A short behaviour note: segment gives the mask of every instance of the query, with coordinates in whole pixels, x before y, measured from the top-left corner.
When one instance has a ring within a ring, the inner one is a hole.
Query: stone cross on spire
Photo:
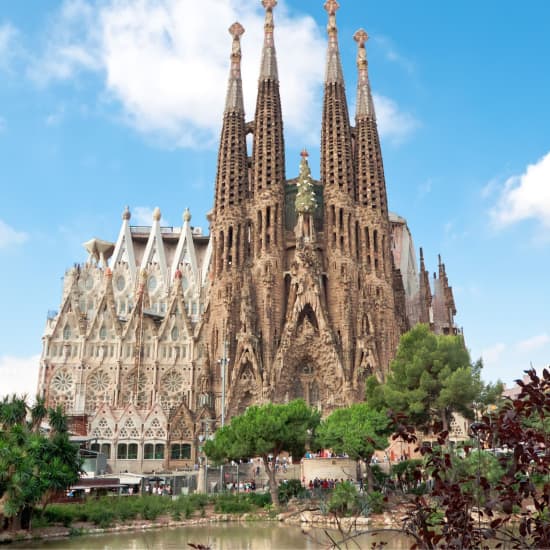
[[[274,30],[273,9],[277,4],[277,0],[262,0],[262,4],[266,11],[264,27],[264,45],[262,55],[262,60],[260,74],[260,79],[265,80],[269,79],[278,80],[278,74],[274,41]]]
[[[244,113],[244,104],[242,91],[241,74],[241,59],[242,55],[241,51],[240,38],[244,32],[244,28],[239,22],[235,22],[229,27],[229,32],[233,38],[231,57],[231,64],[230,75],[225,108],[226,112],[238,110]]]
[[[326,82],[338,82],[343,84],[344,80],[342,70],[339,54],[337,32],[336,19],[335,15],[340,6],[337,0],[327,0],[323,6],[329,15],[329,19],[327,27],[327,31],[329,38],[326,71]]]
[[[369,37],[365,30],[360,29],[352,36],[358,45],[357,61],[358,71],[357,106],[356,104],[356,117],[375,116],[374,108],[370,86],[368,75],[368,65],[365,44]]]

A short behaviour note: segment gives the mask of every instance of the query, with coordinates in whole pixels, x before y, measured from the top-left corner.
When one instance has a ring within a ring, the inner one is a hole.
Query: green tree
[[[52,495],[74,484],[79,479],[81,462],[77,448],[70,442],[65,417],[61,409],[46,409],[43,400],[38,399],[32,409],[28,408],[24,399],[15,396],[3,398],[0,404],[0,514],[8,517],[12,528],[29,523],[33,506],[41,503],[44,507],[50,500]],[[40,425],[47,415],[52,429],[49,433],[42,433]]]
[[[279,506],[278,490],[274,469],[276,457],[283,451],[287,451],[294,457],[304,455],[306,444],[312,435],[320,420],[319,413],[306,405],[303,400],[296,400],[286,404],[268,404],[249,407],[244,414],[232,418],[231,423],[218,430],[215,434],[214,439],[207,441],[204,446],[204,451],[208,458],[217,463],[259,456],[262,460],[269,479],[270,491],[274,505]]]
[[[378,384],[372,379],[367,384],[367,400],[375,408],[387,407],[396,412],[405,414],[416,427],[425,428],[435,419],[441,421],[444,430],[448,429],[453,413],[458,412],[468,418],[473,418],[474,404],[480,402],[486,389],[480,377],[481,363],[472,366],[469,353],[465,347],[462,336],[436,335],[430,331],[427,325],[419,324],[401,337],[400,342],[395,359],[391,363],[390,372],[384,384]],[[493,398],[493,393],[487,392],[486,398]]]
[[[388,437],[392,432],[389,417],[383,412],[373,408],[367,403],[358,403],[346,408],[336,410],[322,422],[317,431],[317,443],[323,447],[332,449],[337,453],[344,453],[354,460],[365,462],[366,466],[369,493],[374,487],[374,482],[370,462],[375,450],[384,450],[388,445]]]

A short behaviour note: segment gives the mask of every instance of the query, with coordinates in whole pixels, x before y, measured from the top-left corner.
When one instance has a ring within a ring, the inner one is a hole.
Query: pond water
[[[198,526],[156,529],[131,533],[122,533],[76,537],[52,541],[35,541],[22,544],[11,544],[10,548],[76,549],[86,550],[147,550],[190,549],[189,543],[208,545],[213,550],[293,550],[330,548],[330,541],[322,529],[312,529],[305,534],[299,526],[274,523],[251,522],[245,523],[210,524]],[[369,537],[364,536],[357,540],[357,544],[349,543],[348,548],[370,548],[373,541],[387,541],[387,549],[398,550],[410,549],[411,544],[410,539],[390,532],[383,536]],[[335,540],[341,540],[339,533],[330,531]],[[343,544],[340,548],[347,548]]]

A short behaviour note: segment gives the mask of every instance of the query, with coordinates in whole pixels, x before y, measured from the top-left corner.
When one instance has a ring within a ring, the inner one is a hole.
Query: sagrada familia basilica
[[[254,404],[302,398],[325,413],[363,398],[365,378],[373,374],[383,380],[402,333],[418,322],[428,323],[436,333],[456,334],[454,298],[441,259],[431,282],[421,253],[419,271],[412,239],[404,219],[389,212],[380,143],[368,71],[365,30],[355,32],[358,71],[355,122],[350,121],[339,49],[336,20],[337,0],[326,1],[328,41],[322,117],[320,181],[312,179],[306,151],[302,153],[297,177],[288,178],[285,169],[285,148],[274,32],[274,0],[264,0],[265,28],[255,115],[250,122],[245,118],[241,77],[241,25],[235,22],[229,29],[232,39],[230,70],[219,149],[213,208],[208,216],[209,236],[191,225],[191,213],[184,211],[182,228],[160,226],[161,212],[156,208],[150,227],[131,226],[131,212],[125,209],[117,242],[93,239],[84,244],[90,257],[66,273],[59,312],[49,315],[44,336],[38,389],[50,405],[63,404],[75,431],[92,439],[92,449],[105,453],[111,471],[159,471],[192,466],[198,459],[198,438],[206,421],[212,429]],[[252,150],[247,149],[247,135],[252,134]]]

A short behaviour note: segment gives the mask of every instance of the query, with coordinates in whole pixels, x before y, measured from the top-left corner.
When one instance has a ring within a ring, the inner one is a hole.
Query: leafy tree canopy
[[[365,460],[369,490],[373,490],[373,476],[370,467],[370,460],[375,450],[384,450],[388,444],[388,437],[392,432],[392,427],[386,412],[372,408],[369,403],[357,403],[349,407],[336,410],[327,418],[323,421],[317,431],[317,443],[324,448],[329,448],[338,453],[344,453],[354,460]]]
[[[345,453],[351,458],[357,460],[370,460],[375,450],[384,450],[388,444],[388,437],[392,432],[388,416],[382,412],[372,408],[368,403],[358,403],[346,408],[336,410],[322,422],[317,431],[317,440],[322,447],[331,449],[338,453]]]
[[[481,362],[472,365],[469,353],[465,346],[461,336],[436,335],[430,331],[428,325],[420,324],[402,336],[395,358],[392,362],[390,372],[384,384],[379,384],[373,379],[367,382],[367,399],[373,407],[381,408],[386,407],[406,415],[415,426],[424,427],[435,418],[441,421],[447,430],[453,412],[459,412],[468,418],[472,418],[475,405],[494,398],[502,391],[502,385],[485,386],[480,378]]]
[[[304,455],[306,443],[321,420],[318,412],[307,406],[303,400],[296,400],[286,404],[276,404],[270,403],[259,406],[250,406],[245,413],[232,419],[230,424],[216,431],[214,439],[207,441],[204,446],[204,452],[209,458],[217,463],[233,460],[258,456],[262,458],[267,473],[270,479],[270,490],[274,503],[278,504],[277,488],[273,466],[268,457],[275,457],[285,450],[295,457]]]
[[[0,513],[11,519],[12,526],[16,528],[21,521],[23,514],[29,517],[33,506],[40,503],[45,505],[55,492],[62,491],[79,479],[81,462],[77,449],[69,440],[66,418],[61,409],[46,409],[43,399],[38,398],[32,409],[27,406],[24,398],[14,396],[3,399],[0,403]],[[49,421],[50,430],[47,434],[41,430],[41,424],[47,417]]]

